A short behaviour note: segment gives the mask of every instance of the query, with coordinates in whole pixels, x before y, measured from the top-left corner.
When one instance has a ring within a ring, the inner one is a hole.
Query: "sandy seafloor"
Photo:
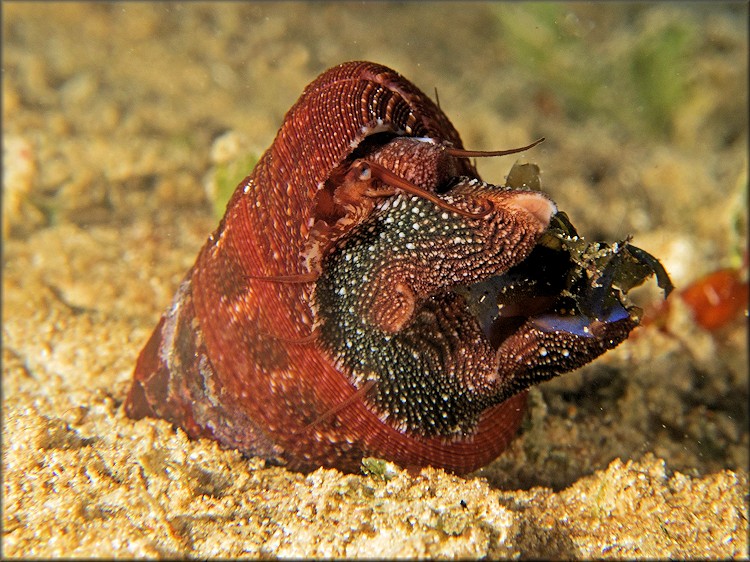
[[[552,5],[480,3],[44,4],[3,2],[3,356],[2,405],[3,555],[13,557],[505,557],[746,558],[748,554],[748,370],[746,313],[715,332],[704,331],[676,295],[671,310],[593,364],[534,389],[529,413],[517,439],[495,463],[465,478],[428,468],[417,474],[394,469],[387,479],[322,470],[303,475],[224,451],[211,441],[192,442],[161,420],[130,421],[121,410],[136,356],[216,221],[205,187],[217,167],[245,151],[263,152],[288,109],[308,82],[325,69],[344,60],[369,59],[394,67],[430,94],[437,88],[441,104],[471,149],[508,149],[545,135],[546,143],[518,158],[539,164],[544,188],[587,238],[614,240],[633,234],[633,242],[662,259],[678,289],[721,267],[741,267],[747,238],[747,3]],[[483,178],[502,184],[515,156],[479,162]],[[647,309],[660,298],[654,282],[638,294]]]

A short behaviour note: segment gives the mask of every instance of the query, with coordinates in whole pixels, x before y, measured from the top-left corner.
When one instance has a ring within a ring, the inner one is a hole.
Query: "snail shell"
[[[416,87],[391,69],[370,62],[350,62],[328,70],[310,84],[287,114],[275,140],[249,176],[239,184],[216,231],[211,234],[140,355],[124,409],[131,418],[161,417],[181,427],[192,437],[210,437],[229,447],[301,470],[324,466],[356,471],[364,455],[386,458],[405,466],[433,465],[464,473],[488,463],[504,449],[517,430],[525,404],[525,388],[583,364],[624,340],[637,322],[622,306],[593,323],[576,316],[577,324],[541,309],[497,329],[498,318],[481,310],[488,294],[495,298],[501,289],[483,287],[529,258],[557,209],[542,192],[498,187],[483,183],[467,158],[450,153],[462,147],[460,137],[444,113]]]

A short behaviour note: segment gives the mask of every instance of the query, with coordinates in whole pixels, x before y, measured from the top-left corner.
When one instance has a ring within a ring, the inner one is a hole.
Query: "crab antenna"
[[[462,209],[451,204],[445,201],[435,194],[410,182],[378,164],[367,161],[361,161],[360,166],[362,170],[369,169],[370,173],[385,183],[411,194],[428,200],[441,208],[458,214],[468,218],[484,218],[493,211],[491,204],[486,208],[479,212],[473,212]]]
[[[513,154],[525,151],[534,147],[544,141],[546,137],[542,137],[527,146],[512,149],[497,151],[482,151],[468,150],[451,147],[445,147],[444,150],[449,154],[460,157],[489,157]]]
[[[312,272],[308,273],[293,274],[279,275],[245,275],[245,278],[284,284],[306,284],[311,283],[317,280],[319,276],[317,273]]]

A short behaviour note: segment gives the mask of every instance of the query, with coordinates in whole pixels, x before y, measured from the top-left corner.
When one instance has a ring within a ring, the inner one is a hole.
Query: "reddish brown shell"
[[[277,338],[304,338],[311,331],[310,288],[302,284],[280,284],[252,281],[251,276],[287,274],[305,270],[300,258],[308,245],[316,192],[331,173],[366,136],[382,131],[413,137],[429,137],[462,146],[459,134],[442,111],[423,93],[393,70],[368,62],[350,62],[331,69],[312,82],[288,112],[274,142],[248,178],[239,185],[216,232],[212,234],[182,286],[179,297],[157,327],[139,359],[125,411],[136,419],[147,415],[163,417],[184,428],[193,437],[211,437],[248,454],[276,458],[300,469],[324,465],[356,470],[364,454],[385,457],[405,466],[437,465],[461,472],[472,470],[494,459],[517,431],[526,399],[522,393],[487,412],[471,438],[449,442],[439,438],[419,438],[402,433],[383,423],[360,401],[350,399],[355,390],[314,345],[302,345]],[[476,171],[464,160],[462,174],[476,177]],[[210,370],[210,388],[201,384]],[[339,407],[334,417],[319,419]],[[176,377],[175,368],[186,371]]]

